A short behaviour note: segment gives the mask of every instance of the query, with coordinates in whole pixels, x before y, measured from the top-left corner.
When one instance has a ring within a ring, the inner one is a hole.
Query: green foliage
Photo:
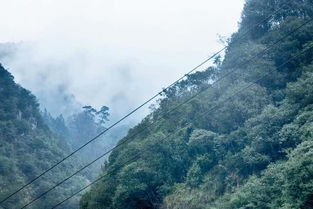
[[[198,186],[201,182],[202,181],[201,176],[202,178],[202,172],[200,166],[196,163],[194,163],[190,168],[187,173],[187,177],[186,181],[187,185],[191,186],[189,187],[194,187]]]
[[[297,81],[299,82],[289,84],[289,87],[287,92],[288,98],[291,102],[295,103],[299,103],[300,105],[305,107],[306,106],[313,103],[313,94],[312,90],[313,82],[313,66],[311,65],[310,65],[303,70],[303,74],[299,80]]]
[[[284,162],[273,163],[263,172],[262,172],[260,177],[252,176],[245,185],[240,188],[234,193],[226,198],[223,198],[217,202],[217,208],[274,208],[300,208],[305,205],[313,191],[313,142],[310,140],[302,143],[288,155],[288,160]]]
[[[84,195],[81,201],[81,208],[86,209],[104,208],[125,209],[160,209],[257,208],[312,208],[313,164],[312,148],[313,124],[313,87],[312,58],[313,24],[304,25],[298,33],[294,33],[286,39],[280,40],[312,17],[313,5],[312,0],[247,0],[238,32],[232,36],[223,62],[217,60],[216,66],[208,68],[205,72],[194,74],[166,91],[154,111],[138,125],[132,129],[122,141],[132,139],[132,141],[123,145],[112,153],[102,172],[107,175],[103,181],[92,187],[90,191]],[[139,152],[141,157],[126,165],[122,164]],[[279,12],[258,26],[258,24],[279,8]],[[183,105],[179,105],[198,93],[198,97]],[[210,83],[219,79],[217,86]],[[220,79],[231,72],[231,76]],[[131,137],[138,132],[134,138]]]
[[[13,76],[0,65],[0,162],[0,199],[2,199],[10,194],[51,166],[67,154],[69,150],[67,144],[53,134],[44,123],[39,111],[38,104],[35,97],[28,91],[13,82]],[[48,174],[2,204],[3,208],[20,208],[29,201],[54,185],[54,183],[63,179],[68,176],[70,169],[78,167],[72,162],[67,162],[60,167],[54,169]],[[86,182],[85,178],[79,176],[70,181],[42,199],[29,206],[29,208],[37,209],[46,208],[68,196],[73,189],[77,189],[81,182]],[[78,199],[77,198],[60,207],[70,209],[77,208]]]

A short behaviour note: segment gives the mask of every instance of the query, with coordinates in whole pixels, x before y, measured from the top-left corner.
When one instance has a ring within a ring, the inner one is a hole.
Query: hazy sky
[[[4,64],[13,74],[18,82],[38,96],[40,102],[53,113],[66,112],[73,107],[67,102],[76,101],[83,105],[87,104],[97,106],[106,105],[110,107],[115,117],[120,116],[188,71],[197,64],[222,47],[218,40],[218,34],[229,37],[237,28],[244,0],[109,0],[0,0],[1,11],[0,16],[0,42],[19,42],[17,49],[14,53],[2,60]]]

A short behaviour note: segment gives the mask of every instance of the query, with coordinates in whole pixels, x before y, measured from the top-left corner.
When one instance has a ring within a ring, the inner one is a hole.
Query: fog
[[[243,0],[196,0],[192,1],[182,0],[160,0],[156,1],[142,0],[117,0],[113,1],[101,0],[12,0],[8,1],[0,0],[2,10],[0,16],[0,42],[5,44],[0,45],[0,60],[3,64],[15,77],[17,82],[30,90],[37,96],[42,107],[47,108],[53,115],[62,114],[68,115],[80,109],[82,105],[91,105],[97,108],[103,105],[109,106],[111,110],[111,119],[115,120],[137,106],[146,99],[153,95],[211,55],[222,47],[222,43],[218,41],[219,36],[229,37],[232,32],[236,31],[240,17],[240,13],[244,4]],[[149,110],[145,108],[130,120],[136,121],[146,114]]]

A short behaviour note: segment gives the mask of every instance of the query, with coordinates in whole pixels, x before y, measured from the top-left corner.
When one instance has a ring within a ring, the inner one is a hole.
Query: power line
[[[145,102],[140,105],[132,111],[114,123],[106,129],[84,144],[65,157],[59,161],[49,168],[44,171],[40,174],[28,182],[0,201],[0,205],[1,204],[34,182],[66,160],[82,149],[95,140],[111,129],[134,113],[140,109],[144,106],[152,101],[168,89],[170,88],[181,81],[189,75],[208,62],[222,52],[227,49],[227,45],[208,58],[191,70],[188,73],[181,77],[177,80],[161,91],[153,96]],[[271,15],[270,15],[258,23],[256,26],[267,20],[277,13],[282,10],[282,6]],[[243,37],[251,30],[247,30],[241,38],[245,38]]]
[[[123,141],[100,156],[83,167],[78,170],[68,177],[64,179],[35,198],[22,207],[21,209],[25,208],[51,191],[80,172],[81,171],[85,169],[103,157],[119,147],[129,141],[134,140],[134,137],[139,134],[146,130],[146,128],[143,128],[127,139]],[[307,24],[313,21],[313,19],[309,19],[309,20],[305,22],[295,29],[285,35],[273,44],[271,46],[267,47],[259,53],[258,53],[246,62],[248,63],[263,54],[263,55],[273,47],[289,36],[291,35]],[[191,97],[183,102],[179,104],[167,112],[162,116],[160,117],[164,117],[164,115],[172,113],[174,111],[183,105],[189,102],[196,97],[211,87],[211,85],[206,86],[208,87],[202,89]],[[214,84],[221,81],[222,79],[226,77],[225,75],[215,81]],[[239,70],[239,68],[227,74],[226,75],[228,76]],[[153,124],[157,122],[153,122],[152,124]]]
[[[60,205],[67,201],[81,192],[92,185],[96,183],[105,177],[114,172],[109,172],[111,173],[106,173],[106,174],[98,178],[94,181],[87,185],[81,189],[74,193],[70,196],[69,197],[53,206],[51,209],[54,209]],[[257,79],[250,84],[244,87],[239,90],[234,94],[227,98],[223,101],[220,103],[224,103],[228,100],[232,98],[240,93],[245,90],[256,84],[258,82],[265,78],[270,72],[266,73],[261,77],[262,78]],[[297,54],[299,55],[294,56],[276,68],[278,69],[284,66],[292,60],[300,56],[313,47],[313,46],[310,46],[310,47],[299,53]],[[219,106],[219,104],[217,104],[204,113],[203,116],[204,116]],[[125,164],[122,164],[122,165],[115,169],[114,171],[121,169]],[[130,158],[136,160],[142,153],[140,154],[135,155],[135,159],[134,158]],[[163,140],[164,140],[168,138],[170,136],[167,136],[162,139]],[[132,162],[132,161],[133,160],[129,161]]]
[[[139,154],[137,154],[127,161],[123,163],[123,164],[112,171],[105,174],[95,180],[87,185],[87,186],[84,187],[78,191],[74,193],[76,195],[72,195],[55,205],[50,209],[53,209],[57,207],[70,199],[87,188],[96,183],[105,177],[111,174],[112,174],[121,168],[129,163],[134,162],[132,161],[138,159],[138,156],[139,158],[141,154],[137,153]]]
[[[212,59],[227,48],[226,45],[225,47],[205,60],[182,77],[177,80],[173,83],[146,101],[117,121],[104,130],[84,144],[62,159],[46,170],[15,191],[0,201],[0,205],[1,204],[31,184],[53,169],[66,160],[85,147],[89,144],[97,139],[105,133],[114,127],[127,118],[146,105],[152,101],[168,89],[170,88],[185,78],[185,77],[193,72],[199,68]]]

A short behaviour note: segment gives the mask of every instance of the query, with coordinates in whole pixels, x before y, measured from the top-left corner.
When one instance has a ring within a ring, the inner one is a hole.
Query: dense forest
[[[209,208],[224,209],[279,208],[290,209],[301,208],[306,209],[313,208],[313,59],[313,0],[246,0],[238,32],[234,33],[228,41],[225,57],[217,57],[213,66],[202,72],[195,73],[164,92],[155,109],[120,141],[121,146],[111,154],[102,171],[100,181],[93,185],[89,192],[84,194],[80,204],[80,209],[204,209]]]
[[[68,143],[50,130],[44,122],[43,118],[40,113],[39,106],[36,99],[30,92],[14,82],[13,76],[0,65],[0,137],[1,141],[0,148],[0,199],[3,199],[40,174],[43,170],[47,169],[70,152],[70,147]],[[71,174],[71,170],[80,166],[74,159],[61,165],[53,170],[42,178],[1,204],[0,208],[8,208],[12,209],[19,208],[42,193],[62,179]],[[83,176],[77,176],[67,182],[48,195],[32,204],[29,208],[39,209],[46,208],[47,203],[54,203],[63,199],[69,195],[73,190],[78,189],[82,182],[88,182],[88,179]],[[73,209],[78,207],[78,196],[76,198],[65,204],[60,208]]]

